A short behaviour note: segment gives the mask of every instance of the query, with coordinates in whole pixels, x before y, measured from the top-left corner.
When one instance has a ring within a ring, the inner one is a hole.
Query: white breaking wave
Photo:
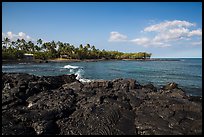
[[[77,80],[81,79],[83,74],[84,74],[84,70],[80,69],[74,74],[78,76],[76,78]]]
[[[75,66],[67,65],[62,68],[73,69],[78,69],[79,67],[80,66]]]
[[[75,78],[81,82],[85,83],[86,82],[90,82],[93,80],[86,79],[82,77],[84,74],[84,72],[83,67],[69,65],[65,65],[63,68],[69,69],[70,73],[74,74],[78,77]]]
[[[70,69],[70,73],[74,73],[74,69]]]
[[[74,74],[78,76],[75,78],[81,82],[85,83],[86,82],[91,82],[91,80],[83,78],[82,77],[83,73],[84,75],[84,70],[82,69],[80,69]]]

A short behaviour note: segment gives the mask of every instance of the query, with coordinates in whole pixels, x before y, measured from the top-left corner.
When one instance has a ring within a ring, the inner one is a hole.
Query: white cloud
[[[23,38],[24,36],[25,38],[26,34],[22,32],[20,32],[19,31],[18,36]]]
[[[158,32],[168,30],[166,29],[178,27],[180,28],[183,27],[188,27],[186,28],[197,25],[194,23],[187,22],[187,21],[174,20],[172,21],[167,21],[159,23],[160,24],[152,25],[150,26],[145,28],[144,31],[150,32],[154,31]]]
[[[13,39],[14,35],[12,32],[7,32],[7,36],[9,39]]]
[[[126,41],[127,40],[127,36],[122,34],[118,32],[112,31],[114,32],[110,32],[110,36],[109,41],[112,42],[117,42]]]
[[[195,25],[197,24],[186,21],[176,20],[172,20],[174,21],[167,21],[152,25],[148,26],[149,27],[143,28],[145,29],[139,32],[145,34],[146,34],[149,32],[155,32],[151,34],[151,37],[145,37],[135,38],[131,40],[128,40],[127,36],[124,35],[119,33],[120,32],[111,32],[111,35],[109,40],[110,42],[117,41],[123,41],[130,42],[136,45],[147,47],[151,46],[156,47],[168,47],[172,44],[176,42],[181,42],[187,40],[190,42],[190,41],[194,39],[191,37],[195,36],[200,37],[202,36],[202,31],[201,29],[197,29],[193,30],[190,28],[193,26],[197,26]],[[199,42],[195,42],[191,44],[194,45],[198,45],[200,44]]]
[[[190,37],[193,36],[202,36],[202,30],[200,29],[196,29],[198,30],[191,30],[193,31],[189,32],[188,36]]]
[[[181,39],[188,36],[189,32],[189,30],[185,28],[172,28],[174,29],[170,29],[159,33],[155,36],[153,40],[159,42],[165,42],[177,40]]]
[[[202,31],[200,29],[196,30],[189,31],[191,30],[184,28],[173,28],[175,29],[170,29],[159,33],[156,35],[155,36],[153,40],[155,41],[162,42],[168,42],[178,40],[190,40],[190,37],[195,36],[202,36]]]
[[[31,39],[31,41],[35,40],[30,37],[31,36],[26,35],[26,33],[22,32],[17,33],[19,34],[15,34],[10,31],[5,34],[2,32],[2,40],[6,37],[7,37],[12,41],[14,41],[18,39],[25,39],[26,41],[30,41]]]
[[[191,23],[186,21],[175,20],[173,21],[168,21],[162,22],[158,24],[152,25],[148,27],[145,28],[144,31],[149,32],[156,32],[155,37],[154,35],[153,41],[160,42],[169,42],[179,40],[187,40],[190,38],[188,37],[197,36],[202,36],[202,32],[201,29],[195,30],[191,30],[190,32],[189,28],[196,25],[195,23]]]

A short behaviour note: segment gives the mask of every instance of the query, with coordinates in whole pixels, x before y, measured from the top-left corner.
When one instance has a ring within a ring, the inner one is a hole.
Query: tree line
[[[23,59],[25,53],[33,54],[35,59],[40,59],[44,60],[57,58],[76,59],[81,59],[79,60],[86,59],[145,59],[150,58],[152,54],[150,53],[143,52],[133,53],[125,53],[117,51],[109,51],[96,49],[94,45],[92,46],[89,44],[84,45],[80,44],[79,47],[77,47],[68,43],[64,43],[59,41],[57,42],[53,41],[49,42],[43,42],[42,39],[38,39],[36,44],[35,44],[31,41],[27,41],[23,39],[17,39],[16,41],[12,41],[8,38],[7,37],[2,40],[2,59]]]

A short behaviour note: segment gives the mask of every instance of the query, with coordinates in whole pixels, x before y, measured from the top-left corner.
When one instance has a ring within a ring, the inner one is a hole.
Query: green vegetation
[[[18,39],[15,41],[10,41],[10,39],[6,38],[2,41],[2,59],[23,59],[25,53],[33,54],[35,59],[42,59],[42,60],[58,58],[75,59],[146,59],[151,57],[151,53],[142,52],[134,53],[126,53],[115,51],[109,51],[96,49],[95,46],[92,46],[89,44],[83,46],[82,44],[77,47],[68,43],[63,43],[59,41],[57,42],[53,41],[49,42],[44,42],[40,39],[38,39],[36,44],[35,45],[32,41],[28,41],[28,42],[23,39]]]

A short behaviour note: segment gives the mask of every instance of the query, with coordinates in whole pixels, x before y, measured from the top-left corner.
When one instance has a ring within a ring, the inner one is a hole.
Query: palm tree
[[[70,48],[73,55],[75,53],[75,49],[74,45],[70,45]]]
[[[96,46],[91,46],[91,58],[97,58],[97,51],[95,47]]]
[[[42,43],[42,39],[38,39],[37,42],[38,45],[41,45]]]
[[[29,41],[28,44],[28,51],[34,52],[35,51],[35,47],[33,42],[31,41]]]
[[[81,44],[80,43],[79,49],[82,50],[83,49],[83,45]]]
[[[38,39],[37,42],[37,46],[41,47],[40,48],[41,51],[42,48],[42,43],[43,43],[42,39]],[[36,50],[39,49],[38,47]]]
[[[53,40],[52,42],[49,42],[43,43],[42,48],[45,49],[45,50],[47,53],[48,58],[54,58],[58,56],[58,54],[55,48],[56,48],[56,44]]]
[[[4,44],[7,49],[10,44],[11,47],[10,43],[10,39],[6,37],[5,37],[2,43]]]
[[[50,43],[46,42],[42,44],[42,49],[46,51],[48,50],[49,44]]]
[[[17,47],[17,43],[14,41],[12,41],[11,44],[15,49]]]
[[[27,42],[23,39],[19,40],[21,41],[20,44],[21,42],[20,46],[21,50],[28,51],[28,47]]]
[[[90,44],[86,44],[88,45],[84,46],[88,49],[90,48]]]
[[[90,48],[90,44],[87,44],[84,48],[85,55],[86,57],[84,58],[90,58],[91,55],[89,54],[91,54],[89,50]]]
[[[96,51],[96,49],[94,45],[91,47],[92,52],[93,51]]]
[[[64,54],[64,44],[62,42],[58,41],[57,43],[58,47],[58,52],[60,55]]]
[[[54,40],[49,44],[51,44],[51,48],[52,50],[56,48],[56,44]]]
[[[41,49],[39,46],[35,45],[34,47],[35,51],[39,52]]]
[[[21,40],[19,39],[16,40],[17,48],[19,50],[21,50]]]
[[[65,48],[64,46],[65,54],[70,57],[72,56],[72,51],[71,47],[69,43],[64,43]]]

